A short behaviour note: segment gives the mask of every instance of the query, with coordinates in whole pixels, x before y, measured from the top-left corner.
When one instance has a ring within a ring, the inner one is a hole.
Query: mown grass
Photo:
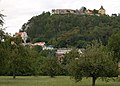
[[[65,76],[58,76],[54,78],[50,78],[49,76],[18,76],[16,77],[18,78],[14,79],[10,76],[0,76],[0,86],[91,86],[91,78],[86,79],[85,77],[82,81],[81,81],[77,83],[72,79],[69,78],[71,77]],[[98,79],[96,82],[96,86],[120,86],[120,82],[116,81],[112,81],[106,82],[108,83],[101,81],[103,80]]]

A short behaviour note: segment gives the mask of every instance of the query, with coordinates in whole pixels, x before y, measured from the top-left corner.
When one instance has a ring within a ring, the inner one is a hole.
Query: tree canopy
[[[108,45],[108,49],[113,52],[114,56],[114,60],[120,61],[120,31],[119,31],[115,33],[109,38]]]
[[[82,48],[86,46],[86,44],[90,43],[93,40],[101,40],[104,45],[107,45],[109,37],[114,33],[112,32],[119,30],[120,28],[120,16],[112,17],[105,15],[107,16],[100,16],[92,15],[94,16],[82,15],[76,15],[70,14],[60,15],[52,14],[52,16],[49,12],[43,13],[37,16],[32,17],[29,21],[22,26],[22,30],[27,32],[29,36],[30,37],[32,42],[40,41],[44,41],[48,44],[54,45],[57,47],[71,47],[73,46],[78,48]]]
[[[70,64],[69,65],[69,70],[71,74],[72,77],[75,78],[76,81],[82,80],[83,77],[92,77],[92,86],[95,86],[95,82],[98,77],[114,77],[118,75],[117,68],[118,68],[117,66],[117,62],[113,61],[111,56],[112,56],[111,54],[107,52],[105,48],[104,49],[103,45],[96,43],[93,44],[87,47],[84,53],[84,54],[81,55],[77,58],[79,59],[76,59],[72,60]]]

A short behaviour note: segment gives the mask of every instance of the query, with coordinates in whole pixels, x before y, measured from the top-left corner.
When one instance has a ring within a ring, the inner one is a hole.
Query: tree
[[[0,13],[0,24],[2,27],[4,23],[3,19],[4,21],[3,17],[6,16]]]
[[[68,53],[66,53],[63,59],[63,62],[62,63],[66,65],[67,64],[68,64],[72,61],[76,59],[79,59],[80,53],[79,54],[78,49],[74,49]]]
[[[7,50],[8,49],[4,48],[4,44],[3,41],[4,43],[5,33],[3,28],[4,20],[3,22],[4,18],[3,20],[4,15],[0,13],[0,67],[1,71],[0,69],[0,74],[4,74],[3,71],[5,67],[5,59],[8,55]]]
[[[8,66],[10,67],[8,67],[10,71],[7,73],[11,75],[12,73],[14,80],[16,77],[16,75],[35,75],[36,70],[36,66],[35,63],[36,65],[35,61],[37,58],[38,56],[39,58],[38,54],[39,53],[34,50],[29,49],[31,48],[26,47],[21,44],[22,42],[21,38],[17,37],[16,38],[12,38],[11,41],[11,48],[9,52],[11,53],[11,54],[8,59],[9,60],[8,63],[9,61]]]
[[[55,57],[55,50],[41,50],[40,55],[44,57]]]
[[[42,69],[41,69],[44,74],[49,76],[53,78],[54,76],[58,75],[60,67],[60,66],[57,61],[54,57],[48,57],[44,58],[44,63],[40,66],[42,66]]]
[[[113,52],[114,54],[114,58],[112,59],[119,61],[120,59],[120,31],[118,31],[118,32],[114,34],[109,38],[108,45],[109,50]]]
[[[33,48],[33,50],[27,47],[22,45],[22,41],[21,37],[17,36],[19,37],[11,37],[9,34],[5,33],[5,32],[2,26],[3,26],[3,22],[4,24],[3,19],[4,15],[0,14],[0,70],[1,68],[0,73],[0,75],[13,75],[13,78],[16,78],[17,75],[35,75],[37,70],[36,65],[37,67],[36,63],[36,59],[39,59],[36,57],[39,57],[38,52],[35,52],[38,50],[39,50],[37,47],[36,51]]]
[[[5,33],[3,27],[2,27],[4,23],[4,21],[3,20],[5,19],[3,19],[4,15],[0,13],[0,42],[4,39],[5,35]]]
[[[95,82],[98,77],[113,77],[117,76],[117,63],[112,60],[111,53],[110,55],[107,51],[106,53],[106,50],[103,45],[96,43],[93,44],[87,47],[84,53],[84,55],[81,55],[79,58],[79,59],[71,61],[71,63],[69,65],[69,70],[71,74],[72,77],[75,78],[76,81],[82,80],[83,77],[92,77],[92,86],[95,86]]]
[[[10,40],[10,46],[11,44],[10,49],[11,55],[9,57],[9,64],[8,62],[10,70],[9,73],[11,73],[12,72],[14,80],[16,77],[17,72],[16,74],[18,66],[18,65],[20,58],[19,60],[20,56],[19,51],[20,47],[21,39],[20,37],[14,37],[16,38],[12,37],[8,40]]]
[[[42,47],[37,45],[33,47],[34,50],[38,52],[38,53],[42,51]]]
[[[4,75],[6,70],[7,62],[6,60],[7,58],[10,54],[8,49],[3,47],[5,46],[2,42],[0,45],[0,67],[1,71],[0,69],[0,75]]]

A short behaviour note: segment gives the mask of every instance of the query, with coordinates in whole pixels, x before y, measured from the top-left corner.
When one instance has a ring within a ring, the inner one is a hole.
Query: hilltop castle
[[[86,9],[86,7],[80,7],[82,8],[78,10],[77,8],[76,10],[70,9],[53,9],[52,12],[54,14],[70,14],[83,15],[98,15],[98,16],[102,15],[106,15],[106,12],[104,8],[103,7],[102,5],[99,10],[93,9],[95,10]]]

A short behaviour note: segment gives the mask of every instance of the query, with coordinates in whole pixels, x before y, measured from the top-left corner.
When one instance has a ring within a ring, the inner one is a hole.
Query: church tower
[[[105,12],[105,10],[102,5],[101,7],[98,11],[99,14],[103,15],[107,14]]]

